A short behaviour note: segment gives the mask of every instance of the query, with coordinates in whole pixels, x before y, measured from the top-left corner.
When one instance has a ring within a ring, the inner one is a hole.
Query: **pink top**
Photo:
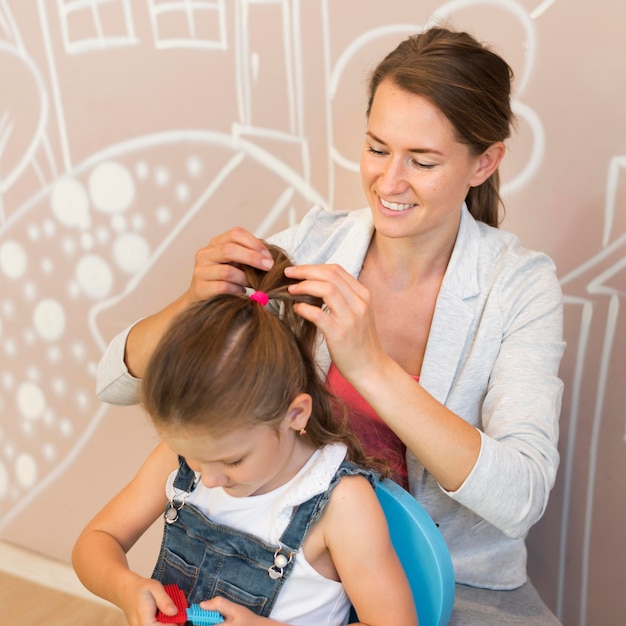
[[[366,454],[387,460],[390,464],[391,474],[390,478],[408,490],[408,473],[406,461],[406,446],[378,415],[374,410],[356,390],[339,372],[331,363],[326,382],[328,389],[346,405],[349,425],[360,441]],[[415,381],[420,379],[414,376]]]

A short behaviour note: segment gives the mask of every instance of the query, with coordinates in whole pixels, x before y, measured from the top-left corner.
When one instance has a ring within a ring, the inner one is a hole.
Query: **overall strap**
[[[280,543],[291,548],[294,552],[299,549],[310,528],[320,517],[330,498],[332,492],[343,476],[352,475],[363,475],[374,487],[379,476],[374,472],[362,468],[349,461],[343,461],[326,490],[301,504],[296,508],[288,525],[280,538]]]
[[[195,472],[189,467],[184,457],[180,456],[178,458],[179,464],[179,468],[173,484],[174,488],[187,493],[191,492],[195,486],[196,480]]]

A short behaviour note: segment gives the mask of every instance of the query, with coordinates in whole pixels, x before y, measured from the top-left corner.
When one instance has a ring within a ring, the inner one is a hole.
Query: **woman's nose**
[[[401,193],[406,190],[407,185],[405,167],[403,163],[398,159],[389,159],[382,170],[378,180],[378,188],[381,195],[391,195]]]

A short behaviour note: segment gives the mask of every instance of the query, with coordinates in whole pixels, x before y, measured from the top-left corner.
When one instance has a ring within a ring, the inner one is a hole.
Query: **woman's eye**
[[[235,461],[226,463],[227,466],[230,467],[234,467],[239,465],[243,462],[243,458]]]
[[[418,167],[420,169],[431,169],[435,167],[435,164],[424,163],[417,161],[413,161],[414,166]]]
[[[368,151],[372,154],[376,156],[380,156],[385,154],[386,153],[382,150],[379,150],[371,146],[369,148],[368,146]]]

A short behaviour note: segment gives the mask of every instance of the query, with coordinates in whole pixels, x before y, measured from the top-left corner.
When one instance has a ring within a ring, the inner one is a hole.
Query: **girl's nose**
[[[201,478],[202,482],[205,486],[209,488],[213,488],[222,486],[226,485],[228,481],[228,477],[221,470],[221,468],[213,468],[201,467]]]

